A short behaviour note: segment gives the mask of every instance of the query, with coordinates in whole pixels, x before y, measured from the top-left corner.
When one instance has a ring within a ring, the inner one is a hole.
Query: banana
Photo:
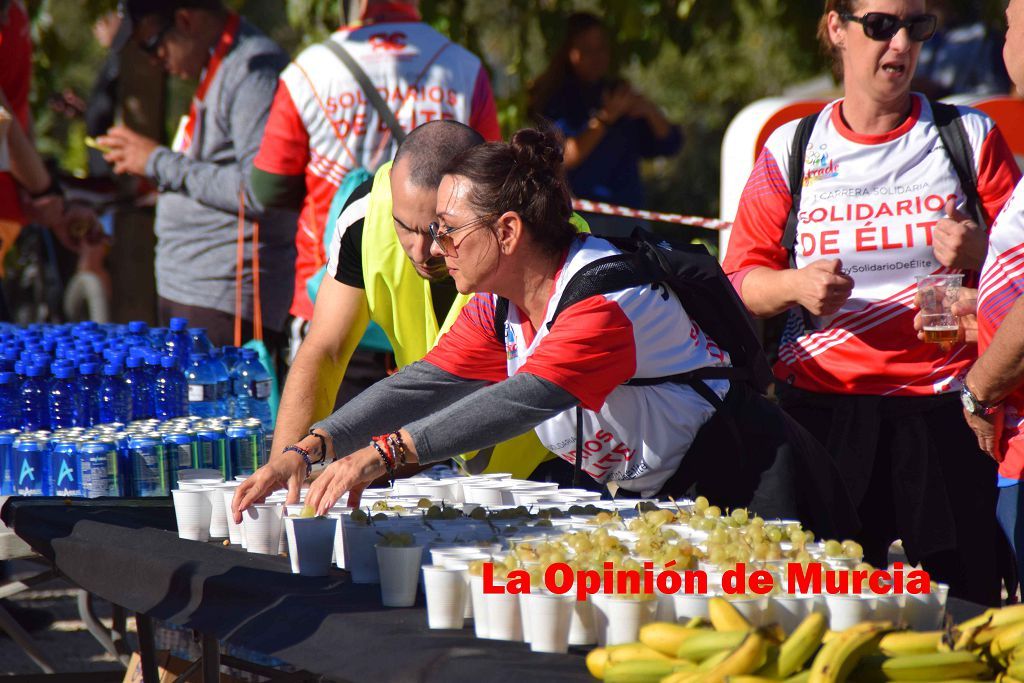
[[[1020,679],[1024,679],[1024,661],[1012,661],[1004,673],[1011,678]]]
[[[670,658],[640,643],[631,643],[600,648],[596,648],[586,655],[586,665],[593,678],[603,679],[606,671],[612,662],[613,655],[616,663],[633,660],[669,660]]]
[[[701,662],[697,667],[697,672],[707,672],[719,665],[732,654],[733,649],[726,649],[711,656]]]
[[[604,683],[658,683],[663,678],[675,672],[675,665],[672,661],[652,660],[635,660],[612,664],[604,673]]]
[[[953,646],[953,650],[958,651],[975,649],[978,635],[988,627],[989,623],[989,619],[987,618],[983,621],[977,622],[970,625],[962,624],[957,628],[957,636]]]
[[[838,637],[828,642],[816,655],[812,664],[809,683],[839,683],[845,681],[860,659],[868,653],[877,649],[878,640],[893,626],[888,622],[865,622],[847,629]]]
[[[720,663],[699,680],[703,683],[724,683],[727,677],[744,675],[752,673],[762,666],[765,660],[768,641],[756,631],[749,633],[740,645],[734,650]]]
[[[683,641],[695,634],[707,632],[701,629],[689,628],[676,624],[664,622],[657,622],[644,625],[640,628],[639,635],[640,642],[657,651],[668,656],[675,656]]]
[[[823,614],[816,612],[807,615],[788,638],[780,644],[777,662],[777,678],[786,678],[803,668],[820,646],[827,627],[827,620]]]
[[[993,608],[989,608],[981,614],[966,620],[957,625],[958,629],[965,629],[972,628],[990,623],[994,614],[1000,610]]]
[[[743,630],[739,631],[708,631],[695,634],[682,642],[675,654],[677,658],[700,662],[724,650],[731,650],[737,647],[743,640],[749,631]]]
[[[690,628],[707,628],[710,624],[708,620],[702,617],[697,616],[695,617],[691,617],[683,626]]]
[[[715,595],[708,602],[709,618],[714,629],[718,631],[746,631],[752,628],[750,622],[730,603],[723,598]]]
[[[740,676],[729,676],[725,678],[726,683],[778,683],[778,679],[767,677],[763,677],[755,675],[742,675]]]
[[[810,669],[805,669],[805,670],[791,676],[789,678],[785,679],[786,683],[808,683],[810,675]]]
[[[935,653],[942,640],[944,632],[938,631],[917,632],[913,631],[902,631],[885,634],[879,643],[879,649],[885,654],[891,657],[913,654]]]
[[[700,672],[684,671],[679,671],[661,679],[660,683],[697,683],[702,675]]]
[[[956,652],[907,655],[890,658],[881,663],[881,671],[887,679],[894,681],[940,681],[961,678],[976,678],[984,674],[991,674],[989,667],[971,652]]]
[[[998,630],[989,644],[989,652],[995,657],[999,657],[1008,654],[1024,642],[1024,621],[1019,621],[1003,627]]]
[[[1020,621],[1024,621],[1024,604],[1017,604],[995,609],[989,609],[979,617],[973,619],[979,619],[982,617],[991,616],[991,626],[997,627],[1006,625]]]

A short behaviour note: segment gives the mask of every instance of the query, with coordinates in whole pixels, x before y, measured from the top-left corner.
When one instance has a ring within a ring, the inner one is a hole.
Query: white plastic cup
[[[518,642],[523,642],[522,621],[520,613],[518,595],[498,591],[483,594],[485,608],[488,613],[487,617],[489,634],[490,639]],[[493,583],[495,588],[501,587],[504,591],[505,582],[495,581]]]
[[[583,601],[573,600],[568,639],[569,645],[578,646],[585,646],[597,643],[597,638],[595,625],[594,608],[589,598]]]
[[[521,593],[516,596],[519,603],[519,612],[522,625],[523,642],[531,643],[531,615],[527,609],[527,599],[530,593]]]
[[[243,514],[243,524],[245,529],[246,543],[246,548],[249,552],[261,554],[275,555],[279,553],[280,539],[282,531],[283,506],[276,504],[257,504],[246,509]]]
[[[925,631],[941,629],[944,618],[949,586],[945,584],[932,582],[931,587],[931,592],[923,595],[906,594],[903,615],[910,629]]]
[[[381,538],[378,534],[378,528],[373,525],[365,525],[354,523],[347,517],[342,517],[344,544],[343,548],[345,567],[350,572],[353,583],[366,584],[380,583],[380,578],[376,553],[374,547]]]
[[[607,640],[609,623],[609,617],[607,609],[608,595],[601,593],[590,594],[589,600],[592,606],[593,623],[594,633],[598,647],[606,647],[608,644]]]
[[[524,594],[526,614],[524,624],[528,621],[530,625],[530,641],[531,651],[537,652],[566,654],[569,643],[569,635],[573,617],[573,608],[576,601],[572,594],[558,595],[544,591]]]
[[[676,621],[684,622],[696,617],[702,618],[706,620],[709,619],[709,600],[715,593],[690,593],[680,592],[673,595],[673,601]]]
[[[385,607],[412,607],[415,601],[423,552],[423,546],[392,547],[379,544],[375,546],[379,572],[382,603]]]
[[[178,529],[179,538],[204,542],[209,540],[210,523],[212,508],[209,498],[202,489],[187,490],[174,489],[172,494]]]
[[[611,595],[606,597],[603,608],[607,614],[606,645],[610,646],[638,642],[640,628],[646,624],[654,621],[657,608],[657,601],[650,599],[635,599],[628,597]]]
[[[879,594],[874,596],[875,604],[875,609],[873,618],[878,621],[888,621],[894,624],[901,624],[904,605],[905,607],[906,596],[902,594]]]
[[[768,596],[748,596],[731,596],[728,600],[733,607],[755,627],[759,627],[765,624],[770,604],[770,600]]]
[[[825,595],[825,602],[828,608],[829,628],[833,631],[840,631],[872,618],[874,605],[872,600],[858,595]]]
[[[814,607],[818,600],[816,595],[774,595],[771,599],[773,613],[775,622],[782,628],[785,633],[789,634],[810,614],[814,611]]]
[[[231,508],[235,492],[235,487],[225,487],[219,489],[225,510],[229,542],[234,545],[244,546],[243,525],[235,523],[233,514]]]
[[[490,639],[489,612],[485,602],[485,595],[483,591],[483,577],[478,575],[470,575],[470,595],[474,617],[474,632],[477,638],[486,639]]]
[[[656,620],[660,622],[675,622],[675,618],[674,593],[664,593],[656,589],[655,593],[657,604]],[[657,578],[661,573],[654,575],[655,585],[657,585]]]
[[[429,629],[462,629],[465,622],[465,606],[469,599],[469,587],[466,579],[467,573],[466,568],[455,568],[436,565],[424,565],[422,568],[427,607],[428,625]]]
[[[229,538],[229,531],[222,490],[218,485],[214,486],[208,486],[203,489],[210,502],[211,510],[211,517],[209,533],[210,538],[215,539]]]
[[[324,517],[301,518],[297,517],[285,517],[284,522],[288,544],[288,550],[292,573],[308,576],[326,576],[329,570],[335,531],[337,524],[335,520]]]

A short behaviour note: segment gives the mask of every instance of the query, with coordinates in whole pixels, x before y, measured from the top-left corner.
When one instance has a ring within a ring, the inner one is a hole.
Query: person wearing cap
[[[123,126],[115,126],[97,140],[116,173],[128,173],[148,178],[160,189],[156,210],[156,273],[160,320],[164,325],[172,317],[184,317],[207,329],[211,342],[218,346],[233,343],[236,307],[236,268],[240,214],[243,218],[244,252],[241,262],[241,302],[242,332],[246,339],[252,335],[256,296],[261,300],[265,340],[272,349],[281,342],[291,293],[296,213],[287,209],[266,209],[254,196],[248,183],[252,161],[258,151],[280,71],[289,63],[285,51],[219,0],[127,0],[123,8],[132,25],[132,39],[167,72],[183,79],[199,79],[188,116],[183,119],[173,143],[166,147]],[[255,292],[256,274],[252,263],[254,240],[259,250],[259,292]],[[258,224],[258,240],[253,239]]]

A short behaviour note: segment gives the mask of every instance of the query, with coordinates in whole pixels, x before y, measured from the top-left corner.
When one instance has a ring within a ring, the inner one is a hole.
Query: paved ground
[[[77,592],[62,580],[55,580],[18,595],[11,601],[20,606],[49,610],[55,617],[55,622],[45,631],[32,635],[46,655],[51,658],[58,672],[101,671],[123,671],[121,664],[104,650],[86,629],[84,623],[79,619],[77,607]],[[39,674],[41,670],[9,638],[0,636],[0,675],[23,674]],[[109,604],[97,600],[96,610],[101,620],[109,627],[111,613]],[[14,577],[31,570],[34,565],[24,562],[12,562]],[[129,644],[134,647],[134,626],[129,619]]]

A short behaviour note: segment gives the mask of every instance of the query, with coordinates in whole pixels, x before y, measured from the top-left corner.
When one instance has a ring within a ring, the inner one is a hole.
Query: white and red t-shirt
[[[978,353],[983,354],[990,344],[995,333],[1015,302],[1024,292],[1024,182],[1020,182],[991,229],[988,254],[980,278],[978,302]],[[1000,477],[1017,480],[1024,479],[1024,387],[1020,387],[1004,399],[1005,414],[1004,427],[997,449],[1003,459],[999,468]]]
[[[295,298],[290,313],[311,320],[313,310],[304,282],[324,263],[322,237],[331,201],[346,173],[360,166],[371,172],[393,158],[397,146],[387,125],[366,98],[358,82],[329,49],[318,43],[304,50],[282,73],[255,166],[266,172],[281,175],[305,175],[307,192],[298,224]],[[489,78],[479,58],[422,22],[413,7],[406,7],[409,20],[341,28],[329,38],[342,45],[364,69],[406,132],[431,120],[450,119],[468,124],[490,141],[501,137]],[[406,6],[388,5],[390,13]]]
[[[806,390],[828,393],[882,395],[931,395],[956,389],[954,378],[974,360],[974,346],[959,345],[948,351],[918,340],[913,326],[916,276],[950,271],[942,267],[933,255],[931,230],[943,215],[945,202],[952,196],[962,209],[966,198],[935,126],[929,102],[915,94],[911,115],[900,127],[881,136],[854,133],[841,119],[841,99],[826,106],[813,127],[805,158],[795,248],[797,268],[822,259],[841,259],[843,271],[855,280],[852,296],[835,315],[811,318],[812,332],[791,324],[781,342],[775,376]],[[794,121],[776,130],[768,140],[742,193],[724,268],[741,294],[743,277],[754,267],[789,268],[789,254],[781,243],[792,201],[788,185],[790,149],[798,123]],[[1010,195],[1020,174],[1007,144],[991,119],[977,111],[961,106],[961,117],[974,155],[982,210],[989,226]]]
[[[713,414],[715,409],[688,386],[668,383],[649,386],[622,386],[628,379],[670,376],[705,367],[730,365],[729,357],[691,321],[675,294],[646,286],[590,297],[563,310],[550,330],[548,324],[571,277],[585,264],[620,252],[606,240],[582,235],[570,248],[552,290],[543,325],[538,329],[510,303],[503,345],[494,336],[495,295],[478,293],[464,308],[453,326],[424,360],[460,377],[499,382],[519,372],[529,373],[556,384],[579,399],[584,408],[584,470],[598,482],[616,481],[623,488],[649,495],[655,493],[676,470],[700,428]],[[538,425],[535,430],[545,447],[569,462],[576,462],[576,409],[570,409]],[[721,398],[728,392],[728,381],[716,380],[706,382]]]

